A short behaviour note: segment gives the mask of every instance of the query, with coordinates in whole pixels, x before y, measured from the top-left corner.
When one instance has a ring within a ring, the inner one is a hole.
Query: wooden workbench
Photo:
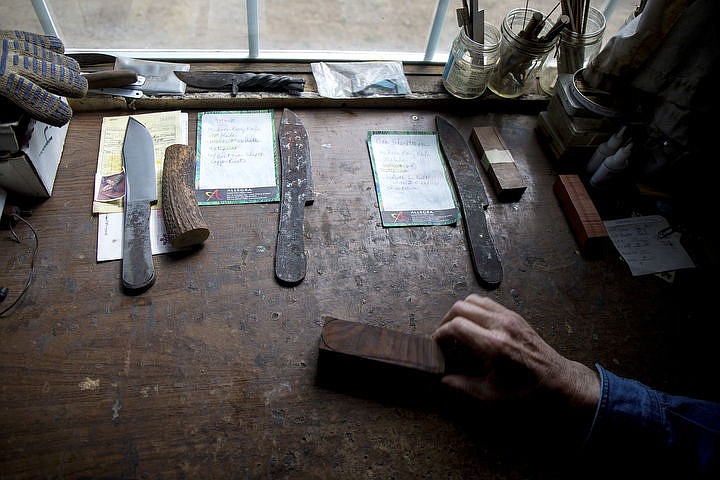
[[[96,263],[97,219],[90,210],[103,112],[77,113],[71,123],[52,198],[34,207],[30,220],[40,236],[35,278],[25,301],[9,316],[0,320],[0,478],[450,478],[454,479],[587,478],[593,467],[572,461],[571,446],[581,443],[577,437],[564,444],[526,418],[543,418],[543,412],[498,412],[494,406],[458,407],[450,395],[399,402],[379,395],[356,395],[315,384],[317,346],[323,314],[419,334],[431,334],[447,308],[472,292],[484,292],[474,277],[461,224],[455,227],[382,228],[366,141],[367,130],[434,130],[435,111],[404,109],[294,109],[308,128],[312,152],[316,202],[304,213],[309,274],[293,289],[277,285],[273,275],[278,203],[201,207],[212,234],[201,249],[188,254],[154,256],[158,280],[148,292],[132,298],[121,293],[119,261]],[[494,125],[502,135],[529,186],[519,202],[499,203],[487,183],[491,202],[487,217],[506,273],[501,287],[487,294],[521,313],[559,352],[590,365],[598,361],[615,372],[673,392],[719,399],[717,382],[707,381],[714,357],[707,319],[696,314],[697,291],[692,272],[680,274],[673,285],[655,276],[633,277],[614,251],[591,257],[581,255],[551,188],[557,175],[536,141],[534,113],[486,112],[442,112],[469,137],[472,126]],[[0,232],[0,283],[19,293],[27,277],[32,241],[28,228],[17,226],[23,245],[11,242],[8,232]],[[197,112],[190,112],[190,140],[194,145]]]

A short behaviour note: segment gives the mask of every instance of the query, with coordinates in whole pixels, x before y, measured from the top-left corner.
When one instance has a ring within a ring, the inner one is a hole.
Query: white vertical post
[[[248,36],[248,40],[249,58],[257,58],[259,55],[259,25],[258,4],[258,0],[246,0]]]
[[[48,5],[44,0],[31,0],[36,14],[45,34],[48,35],[52,35],[62,39],[55,21]]]
[[[424,58],[425,61],[431,61],[435,53],[440,34],[443,26],[448,6],[450,0],[438,0],[433,22],[426,46]]]

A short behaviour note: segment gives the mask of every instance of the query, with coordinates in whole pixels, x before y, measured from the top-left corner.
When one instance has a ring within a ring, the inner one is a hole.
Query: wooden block
[[[439,381],[445,370],[445,361],[440,347],[431,337],[414,335],[366,324],[326,317],[320,338],[316,381],[321,386],[359,396],[406,402],[431,401],[442,391]]]
[[[502,201],[513,201],[519,199],[525,191],[527,186],[509,150],[497,129],[491,125],[481,127],[474,127],[471,137],[473,143],[481,160],[482,166],[489,175],[498,197]]]
[[[586,249],[604,241],[609,237],[603,222],[578,175],[572,175],[559,175],[554,185],[553,189],[560,202],[563,211],[569,223],[575,237],[580,247]]]
[[[439,375],[445,372],[445,363],[443,354],[438,344],[429,336],[420,336],[357,322],[353,322],[330,317],[326,317],[319,344],[320,351],[354,357],[372,363],[384,364],[390,367],[396,367],[415,370],[435,375]]]

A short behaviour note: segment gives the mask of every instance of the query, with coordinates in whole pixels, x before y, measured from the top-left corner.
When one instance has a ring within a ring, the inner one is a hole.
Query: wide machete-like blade
[[[143,124],[131,117],[129,117],[122,150],[123,163],[126,183],[122,271],[122,284],[127,293],[134,294],[140,293],[148,288],[155,282],[155,272],[151,249],[149,224],[151,204],[157,202],[157,185],[154,150],[152,137]]]
[[[311,159],[307,132],[298,116],[288,109],[284,109],[280,125],[279,138],[279,148],[281,160],[281,188],[280,211],[275,262],[275,275],[279,282],[288,285],[296,285],[304,279],[306,272],[306,257],[304,243],[304,208],[307,203],[311,203],[313,198],[311,176]]]
[[[488,288],[495,288],[501,283],[503,274],[501,263],[488,229],[485,213],[488,201],[479,171],[467,143],[457,129],[442,117],[436,116],[436,122],[441,148],[452,175],[462,211],[462,216],[474,270],[481,284]]]

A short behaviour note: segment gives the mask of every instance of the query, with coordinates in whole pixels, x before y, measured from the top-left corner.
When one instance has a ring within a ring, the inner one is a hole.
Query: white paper
[[[456,207],[439,151],[437,136],[433,134],[393,132],[373,132],[369,138],[379,196],[384,210],[440,210],[451,209]]]
[[[98,233],[97,262],[122,259],[122,250],[124,226],[124,212],[116,213],[98,214]],[[167,253],[179,250],[171,246],[171,245],[166,233],[163,217],[161,209],[152,209],[150,217],[150,229],[151,249],[153,255]]]
[[[272,111],[248,112],[202,112],[199,123],[199,171],[196,188],[201,189],[236,189],[259,187],[276,186],[275,141]]]
[[[653,215],[606,221],[604,223],[610,238],[618,251],[629,266],[633,276],[637,276],[655,273],[665,272],[694,267],[694,263],[682,246],[679,241],[680,233],[674,233],[659,239],[658,233],[669,226],[667,220],[659,215]]]

